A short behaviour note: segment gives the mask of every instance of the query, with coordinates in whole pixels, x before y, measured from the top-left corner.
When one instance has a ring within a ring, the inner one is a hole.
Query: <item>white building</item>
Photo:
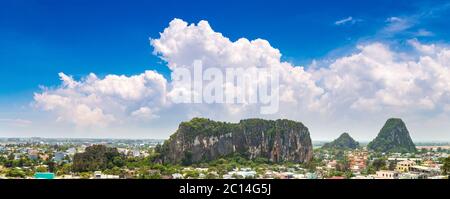
[[[399,174],[399,179],[420,179],[421,177],[419,174],[415,173],[411,173],[407,172],[409,173],[403,173]]]
[[[134,157],[138,157],[141,156],[141,152],[138,150],[134,150],[133,149],[132,154]]]
[[[179,173],[176,173],[172,174],[172,179],[183,179],[183,175]]]
[[[67,148],[66,153],[69,155],[73,155],[77,152],[76,148],[72,147],[68,149]]]
[[[379,179],[397,179],[399,175],[398,176],[398,172],[394,171],[382,170],[376,172],[376,177]]]
[[[94,174],[94,179],[117,179],[121,178],[117,175],[106,175],[101,173],[103,172],[99,171],[95,171]]]
[[[414,165],[416,166],[411,166],[410,169],[411,172],[415,172],[417,173],[426,175],[428,177],[439,175],[441,173],[439,168],[435,168],[423,166]]]
[[[245,178],[243,179],[250,178],[256,178],[257,173],[255,173],[257,172],[250,169],[252,168],[244,168],[240,169],[235,169],[232,171],[228,172],[228,176],[229,175],[233,177],[236,176],[238,178]]]

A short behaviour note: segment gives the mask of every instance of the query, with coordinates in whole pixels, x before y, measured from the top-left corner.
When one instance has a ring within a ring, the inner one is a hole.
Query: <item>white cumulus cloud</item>
[[[269,117],[278,118],[288,118],[303,121],[317,129],[325,128],[334,122],[349,119],[355,123],[371,122],[371,118],[375,117],[384,120],[388,117],[395,116],[410,118],[414,120],[439,118],[440,122],[450,114],[450,50],[444,46],[432,44],[423,44],[416,40],[410,40],[409,44],[414,48],[414,52],[405,56],[404,52],[394,50],[387,44],[375,42],[358,46],[355,53],[338,58],[323,67],[307,67],[299,66],[283,61],[281,52],[264,39],[249,40],[244,38],[233,41],[218,32],[214,31],[207,21],[201,21],[197,24],[190,24],[180,19],[173,19],[159,37],[150,41],[156,55],[167,62],[168,67],[172,70],[182,67],[190,68],[195,60],[202,61],[204,69],[215,68],[222,70],[230,68],[277,68],[280,72],[280,111]],[[61,85],[55,88],[46,88],[34,96],[36,106],[56,114],[61,120],[84,126],[125,122],[132,118],[151,120],[156,118],[167,119],[178,118],[182,120],[192,116],[202,116],[225,120],[239,119],[249,117],[267,117],[259,115],[259,105],[239,104],[235,105],[225,104],[172,104],[169,100],[175,91],[185,90],[184,85],[175,84],[154,71],[147,71],[133,76],[111,75],[99,78],[92,73],[79,81],[60,72]],[[386,30],[391,31],[408,28],[408,22],[400,18],[392,17],[387,20],[391,25]],[[335,22],[341,24],[353,19],[352,17]],[[322,124],[329,121],[329,125]]]
[[[47,88],[41,93],[35,93],[34,97],[36,106],[44,110],[56,113],[59,121],[67,121],[83,127],[88,126],[106,126],[112,122],[122,122],[127,121],[128,117],[141,116],[139,110],[146,110],[141,107],[150,106],[158,107],[165,105],[166,85],[167,83],[163,76],[153,71],[145,71],[144,73],[132,76],[116,75],[108,75],[103,78],[98,78],[94,73],[79,81],[76,81],[63,73],[59,74],[63,84],[56,88]],[[156,113],[152,113],[152,118],[156,117]]]

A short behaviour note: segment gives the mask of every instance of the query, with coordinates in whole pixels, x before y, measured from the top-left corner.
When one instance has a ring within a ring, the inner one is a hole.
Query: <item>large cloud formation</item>
[[[450,50],[430,45],[423,45],[414,40],[410,40],[411,45],[418,51],[419,55],[415,57],[411,57],[412,54],[397,53],[390,50],[388,46],[379,43],[375,43],[364,46],[358,46],[359,52],[349,56],[338,59],[327,68],[322,68],[316,71],[312,71],[320,82],[320,86],[325,89],[325,94],[322,98],[330,98],[327,100],[333,108],[348,107],[352,109],[364,111],[394,111],[399,112],[422,111],[448,111],[450,88],[450,68],[448,64],[450,57]]]
[[[384,117],[393,116],[408,117],[412,119],[429,119],[438,118],[445,121],[450,113],[450,49],[442,45],[433,44],[427,45],[415,40],[409,40],[409,52],[395,51],[385,44],[375,42],[358,46],[355,53],[336,59],[328,65],[320,67],[301,67],[282,61],[280,51],[270,45],[268,41],[261,39],[249,40],[243,37],[234,42],[211,28],[207,21],[201,21],[197,24],[191,24],[179,19],[174,19],[158,38],[150,41],[156,55],[161,57],[172,71],[180,67],[190,67],[195,60],[201,60],[204,69],[213,67],[223,70],[227,68],[277,68],[280,72],[280,112],[269,116],[260,116],[257,111],[260,105],[236,104],[174,104],[170,102],[170,95],[182,86],[167,80],[155,71],[148,71],[134,76],[108,75],[101,79],[92,74],[80,80],[76,80],[60,72],[61,85],[55,88],[46,88],[34,96],[36,106],[56,114],[59,121],[66,121],[82,126],[108,125],[112,123],[126,123],[132,120],[150,121],[157,118],[177,117],[181,120],[193,116],[203,116],[218,119],[230,120],[248,117],[281,117],[305,121],[315,121],[320,125],[322,121],[337,121],[344,118],[355,121],[374,116]]]
[[[163,76],[153,71],[145,71],[144,73],[130,77],[114,75],[108,75],[100,80],[94,73],[79,81],[76,81],[71,77],[63,73],[59,73],[62,84],[57,88],[51,89],[47,88],[41,93],[35,93],[34,98],[37,106],[47,111],[55,112],[58,116],[58,120],[70,122],[82,127],[95,126],[105,126],[113,122],[125,122],[124,118],[131,116],[138,118],[151,118],[156,117],[155,111],[165,104],[166,86],[167,82]]]

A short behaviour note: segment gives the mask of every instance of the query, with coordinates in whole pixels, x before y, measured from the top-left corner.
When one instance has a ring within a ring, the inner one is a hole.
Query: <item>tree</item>
[[[8,160],[14,160],[15,159],[15,155],[12,153],[8,155]]]
[[[84,172],[80,173],[80,178],[83,179],[89,179],[91,177],[91,173],[89,172]]]
[[[25,173],[22,169],[16,168],[11,168],[13,169],[9,169],[6,173],[7,178],[8,177],[19,178],[25,178],[26,174]]]
[[[450,156],[444,160],[444,163],[442,167],[442,171],[444,175],[450,175]]]
[[[207,179],[216,179],[219,177],[217,175],[212,173],[208,172],[205,177]]]
[[[65,175],[70,174],[70,173],[72,169],[72,164],[64,164],[60,167],[59,172],[60,174]]]
[[[161,175],[160,170],[152,169],[147,168],[149,167],[143,167],[138,170],[138,175],[136,176],[140,179],[161,179]]]
[[[113,157],[113,158],[112,162],[115,167],[121,167],[125,165],[125,162],[121,156],[117,156]]]
[[[6,157],[2,156],[0,156],[0,165],[4,165],[8,160]]]
[[[372,165],[377,172],[379,170],[386,167],[386,163],[385,159],[381,159],[381,158],[379,159],[375,159],[372,164]]]
[[[196,170],[192,170],[190,171],[186,171],[184,175],[186,179],[187,178],[194,178],[194,179],[199,177],[200,174],[201,173]]]
[[[389,162],[389,164],[388,169],[392,171],[395,170],[397,163],[396,161],[391,161],[393,162]]]
[[[122,171],[119,167],[113,167],[112,169],[108,169],[104,171],[105,174],[112,175],[121,175],[125,173],[123,172]]]
[[[362,173],[367,175],[371,174],[375,174],[376,172],[373,166],[372,165],[368,165],[367,167]]]
[[[351,171],[346,171],[344,174],[345,178],[350,179],[355,176],[354,175]]]
[[[116,148],[112,148],[101,145],[92,145],[94,146],[87,147],[85,153],[78,153],[74,155],[74,159],[72,167],[73,171],[78,172],[92,171],[110,169],[116,166],[123,166],[124,163],[121,156]]]
[[[36,168],[36,172],[47,172],[48,171],[46,167],[42,166],[40,166]]]
[[[339,163],[336,166],[336,170],[343,172],[346,172],[350,170],[350,163],[346,157],[343,157],[343,159],[337,162]]]
[[[47,163],[48,167],[48,171],[51,172],[55,173],[57,168],[56,167],[56,163],[55,163],[51,161],[50,161]]]
[[[421,153],[427,153],[429,151],[425,148],[422,148],[421,151]]]
[[[152,172],[150,173],[144,177],[146,178],[144,179],[161,179],[161,174],[156,172]]]

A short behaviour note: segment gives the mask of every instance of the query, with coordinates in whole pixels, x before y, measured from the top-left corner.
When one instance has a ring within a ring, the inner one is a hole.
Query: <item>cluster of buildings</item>
[[[13,160],[19,160],[22,158],[28,158],[29,160],[36,161],[40,160],[45,161],[64,162],[62,161],[69,162],[75,153],[79,152],[83,152],[86,146],[81,146],[77,148],[73,147],[69,148],[66,150],[60,150],[53,148],[50,146],[45,147],[39,146],[27,145],[23,146],[19,145],[5,145],[7,146],[2,146],[3,150],[0,150],[0,155],[6,158],[13,156]]]
[[[443,164],[438,160],[449,157],[449,154],[445,151],[437,150],[438,147],[428,147],[427,152],[421,153],[407,153],[403,154],[399,153],[381,154],[381,158],[379,155],[375,156],[365,149],[350,150],[345,152],[345,156],[348,162],[348,169],[351,173],[352,179],[436,179],[447,178],[448,176],[441,175],[442,173],[441,168]],[[338,170],[339,163],[333,154],[327,154],[327,151],[322,151],[323,154],[319,154],[323,159],[322,161],[325,166],[316,167],[317,172],[321,171],[321,174],[326,174]],[[370,173],[368,170],[368,166],[373,163],[377,159],[384,161],[384,167]],[[330,176],[327,178],[338,179],[344,177],[342,176]]]
[[[223,176],[224,179],[231,179],[235,178],[246,179],[250,179],[257,178],[257,172],[253,170],[250,168],[236,168],[224,175]]]
[[[354,173],[359,174],[364,170],[366,169],[368,160],[369,154],[367,151],[363,150],[356,150],[351,152],[350,152],[347,156],[349,163],[350,170]]]
[[[239,168],[235,168],[229,171],[222,175],[220,175],[215,171],[211,171],[207,168],[192,168],[188,167],[181,170],[181,172],[172,174],[171,179],[186,179],[195,178],[202,179],[207,178],[213,176],[216,178],[229,179],[316,179],[318,178],[317,174],[310,172],[305,172],[307,171],[299,166],[301,165],[296,165],[289,167],[282,166],[278,165],[270,168],[267,168],[260,172],[256,172],[255,168],[245,167]],[[187,173],[191,171],[195,171],[199,173],[199,175],[195,177],[188,176]]]
[[[117,147],[119,153],[129,157],[148,157],[148,149],[162,142],[161,140],[136,140],[92,139],[57,139],[35,138],[0,138],[0,178],[15,178],[15,176],[8,176],[7,171],[12,169],[23,172],[25,176],[18,176],[18,178],[41,179],[52,179],[56,178],[69,179],[77,179],[82,177],[76,174],[58,174],[49,168],[50,163],[55,166],[60,166],[72,163],[75,153],[83,153],[87,147],[96,144],[108,144],[106,145]],[[120,176],[106,175],[101,170],[91,174],[90,178],[113,179]],[[126,172],[129,176],[134,175],[134,171]],[[41,170],[46,170],[45,172]]]
[[[148,150],[142,149],[135,149],[137,148],[132,149],[123,147],[124,148],[117,148],[118,152],[123,155],[130,157],[146,157],[150,155],[148,152]]]
[[[431,160],[427,160],[423,161],[418,158],[412,158],[412,160],[406,159],[396,163],[396,166],[394,170],[383,170],[377,171],[373,178],[378,179],[435,179],[443,179],[447,177],[442,175],[440,169],[442,165],[435,162]]]
[[[449,176],[443,176],[441,170],[442,164],[441,160],[448,157],[450,147],[440,146],[428,146],[420,148],[418,153],[403,153],[375,154],[364,149],[346,150],[338,154],[332,151],[322,150],[315,151],[315,163],[313,167],[297,164],[272,165],[268,164],[251,167],[240,166],[219,171],[214,169],[205,168],[179,167],[171,173],[165,172],[163,176],[159,169],[148,169],[147,174],[169,179],[206,178],[241,179],[252,179],[256,178],[265,179],[342,179],[346,178],[359,179],[436,179],[445,178]],[[84,152],[87,147],[93,144],[99,144],[99,141],[83,140],[47,140],[43,139],[31,140],[14,139],[5,141],[0,139],[0,178],[11,178],[2,171],[13,169],[3,161],[21,163],[12,168],[28,172],[25,178],[44,179],[76,179],[80,178],[101,179],[140,178],[142,168],[130,168],[126,167],[120,168],[120,175],[110,175],[111,172],[101,171],[91,172],[84,176],[71,173],[53,173],[49,167],[49,161],[59,166],[71,163],[75,154]],[[119,153],[126,157],[133,159],[142,159],[150,155],[148,149],[158,144],[154,140],[150,142],[122,140],[102,140],[101,143],[116,147]],[[373,164],[377,161],[383,160],[384,166],[375,170]],[[21,164],[25,159],[28,164]]]

